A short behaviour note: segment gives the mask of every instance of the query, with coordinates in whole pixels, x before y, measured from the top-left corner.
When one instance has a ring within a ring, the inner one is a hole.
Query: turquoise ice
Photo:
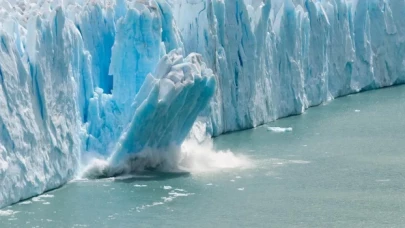
[[[120,169],[137,155],[149,150],[158,155],[181,146],[187,137],[209,137],[232,131],[255,127],[279,118],[304,112],[307,108],[347,94],[399,84],[405,82],[405,23],[403,19],[405,1],[371,0],[360,1],[350,0],[197,0],[81,1],[26,1],[2,0],[0,4],[0,183],[0,207],[10,204],[60,186],[75,177],[81,168],[80,164],[87,155],[94,154],[105,159],[109,166]]]

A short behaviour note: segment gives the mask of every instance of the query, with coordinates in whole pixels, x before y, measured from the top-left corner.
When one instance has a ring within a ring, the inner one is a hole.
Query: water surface
[[[402,86],[343,97],[328,104],[309,109],[305,114],[279,120],[268,125],[249,130],[221,136],[215,139],[215,147],[219,150],[230,148],[234,153],[248,156],[255,166],[249,169],[234,169],[215,172],[194,174],[167,174],[151,173],[147,175],[125,179],[108,179],[93,181],[76,181],[43,196],[3,209],[0,213],[0,227],[221,227],[402,227],[405,222],[405,123],[404,119],[405,107],[405,87]],[[279,132],[268,131],[268,126],[284,128],[290,127],[293,131]]]

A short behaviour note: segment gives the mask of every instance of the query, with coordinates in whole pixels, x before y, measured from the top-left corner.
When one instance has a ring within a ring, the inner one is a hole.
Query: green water
[[[405,86],[358,94],[338,99],[328,104],[310,109],[303,115],[282,119],[268,125],[251,130],[225,135],[214,140],[217,149],[231,149],[234,153],[248,156],[254,163],[254,168],[226,170],[202,174],[181,175],[153,173],[149,175],[120,180],[77,181],[49,193],[49,197],[35,198],[27,204],[19,204],[3,209],[15,214],[0,216],[0,227],[405,227],[405,123],[404,119],[405,107]],[[275,133],[267,130],[267,126],[292,127],[293,132]]]

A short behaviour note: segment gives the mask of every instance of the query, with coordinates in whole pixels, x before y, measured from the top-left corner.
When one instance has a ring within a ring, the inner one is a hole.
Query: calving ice
[[[106,176],[129,172],[140,167],[156,167],[166,162],[169,156],[176,156],[185,140],[203,141],[207,138],[227,132],[254,127],[285,116],[302,113],[306,108],[346,94],[399,84],[405,82],[405,21],[401,18],[405,11],[405,1],[371,0],[360,1],[348,0],[209,0],[65,1],[3,1],[0,6],[0,206],[4,206],[60,186],[82,171],[88,157],[98,157],[105,163],[97,175]]]

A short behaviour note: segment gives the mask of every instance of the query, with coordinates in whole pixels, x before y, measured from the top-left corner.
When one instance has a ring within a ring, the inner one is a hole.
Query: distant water
[[[283,119],[255,129],[221,136],[216,139],[214,145],[217,150],[229,149],[238,155],[245,155],[254,163],[253,167],[192,174],[161,174],[155,173],[129,178],[108,179],[93,181],[76,181],[45,195],[0,210],[0,227],[186,227],[404,227],[405,220],[405,86],[348,96],[309,110],[303,115]]]

